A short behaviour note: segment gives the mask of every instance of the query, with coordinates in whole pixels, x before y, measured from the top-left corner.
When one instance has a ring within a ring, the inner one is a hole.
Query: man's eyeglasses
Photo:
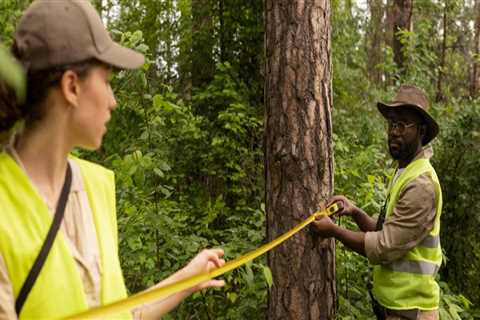
[[[401,135],[405,130],[406,129],[414,126],[418,124],[416,123],[408,123],[401,121],[399,121],[387,120],[388,126],[388,131],[391,132],[396,128]]]

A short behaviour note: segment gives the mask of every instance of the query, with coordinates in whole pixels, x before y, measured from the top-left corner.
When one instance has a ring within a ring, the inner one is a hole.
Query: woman
[[[13,52],[27,71],[27,95],[25,104],[18,104],[13,93],[0,83],[0,136],[10,135],[11,139],[3,146],[0,156],[0,319],[31,318],[59,318],[127,297],[118,259],[113,172],[97,165],[68,155],[74,147],[96,149],[100,147],[106,127],[116,103],[109,81],[112,68],[131,69],[140,67],[144,61],[143,55],[119,45],[111,40],[98,14],[87,0],[50,1],[36,0],[25,12],[16,30]],[[42,268],[18,315],[15,309],[15,303],[50,228],[53,216],[60,210],[64,215],[60,228]],[[156,286],[162,286],[223,265],[223,251],[219,249],[203,250],[185,267]],[[173,308],[191,293],[202,288],[223,286],[224,281],[212,280],[163,300],[134,310],[133,317],[140,319],[158,318]],[[60,209],[60,193],[71,176],[71,184],[64,211]],[[24,123],[22,131],[14,132],[20,119]],[[132,314],[123,314],[124,318],[131,318]]]

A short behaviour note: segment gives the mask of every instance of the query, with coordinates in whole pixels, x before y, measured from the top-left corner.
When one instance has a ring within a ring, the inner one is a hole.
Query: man
[[[440,186],[435,171],[428,160],[432,156],[431,147],[425,147],[439,132],[438,124],[428,113],[428,99],[419,88],[409,85],[401,85],[393,102],[376,104],[378,109],[388,122],[388,145],[390,154],[398,163],[398,167],[390,184],[384,207],[378,219],[374,219],[343,196],[334,196],[329,203],[340,201],[344,207],[340,214],[352,216],[361,231],[356,232],[337,226],[330,218],[320,218],[314,222],[313,227],[321,237],[334,237],[356,252],[367,257],[373,265],[373,286],[372,295],[375,313],[378,319],[438,319],[439,287],[434,278],[441,264],[442,254],[439,238],[442,197]]]

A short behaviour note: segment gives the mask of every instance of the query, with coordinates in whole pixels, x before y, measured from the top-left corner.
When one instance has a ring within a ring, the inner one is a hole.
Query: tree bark
[[[386,49],[388,47],[393,51],[394,25],[394,0],[387,0],[385,10],[385,14],[386,16],[384,26],[383,43]],[[384,85],[384,89],[387,90],[388,86],[392,85],[394,83],[395,75],[389,73],[385,73]],[[388,57],[387,51],[385,50],[383,57],[383,61],[387,61]]]
[[[213,56],[214,40],[213,3],[209,0],[192,0],[192,54],[192,83],[193,87],[201,88],[208,84],[213,78],[215,70],[215,62]]]
[[[333,166],[331,109],[332,105],[331,70],[331,47],[330,0],[265,0],[266,60],[265,92],[266,122],[265,156],[266,184],[267,238],[271,240],[289,230],[317,210],[332,193],[333,185]],[[268,313],[269,319],[335,319],[336,288],[335,283],[335,242],[331,239],[319,239],[308,230],[304,230],[268,254],[268,262],[273,274],[274,282],[269,298]]]
[[[480,57],[480,0],[476,0],[474,8],[475,14],[475,22],[474,29],[475,27],[474,36],[474,49],[473,64],[473,68],[472,66],[473,72],[472,79],[470,89],[470,96],[475,98],[478,94],[478,91],[480,87],[480,65],[479,61]]]
[[[394,26],[394,0],[387,0],[386,7],[386,18],[384,32],[384,41],[385,45],[390,47],[393,48],[393,32]]]
[[[413,5],[413,0],[394,0],[393,5],[392,11],[393,17],[393,40],[392,38],[394,56],[394,60],[401,74],[405,74],[406,70],[404,52],[404,47],[401,41],[400,31],[411,31],[411,21]]]
[[[384,16],[383,0],[368,0],[368,4],[370,12],[370,20],[368,26],[367,49],[368,68],[370,80],[376,85],[380,85],[382,81],[382,73],[376,66],[380,64],[383,60],[382,53],[382,48]]]
[[[219,32],[220,52],[220,62],[223,63],[226,61],[225,42],[225,35],[224,8],[224,0],[219,0]]]
[[[443,36],[442,43],[440,60],[440,64],[438,69],[437,86],[435,101],[438,102],[445,100],[445,96],[443,88],[443,82],[445,71],[447,42],[448,22],[448,0],[444,1],[443,24]]]

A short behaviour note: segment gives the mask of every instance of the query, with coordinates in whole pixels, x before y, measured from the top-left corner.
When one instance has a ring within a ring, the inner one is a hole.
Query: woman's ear
[[[71,70],[66,70],[63,74],[60,81],[60,87],[61,93],[68,104],[75,107],[79,105],[80,81],[78,76],[75,72]]]

